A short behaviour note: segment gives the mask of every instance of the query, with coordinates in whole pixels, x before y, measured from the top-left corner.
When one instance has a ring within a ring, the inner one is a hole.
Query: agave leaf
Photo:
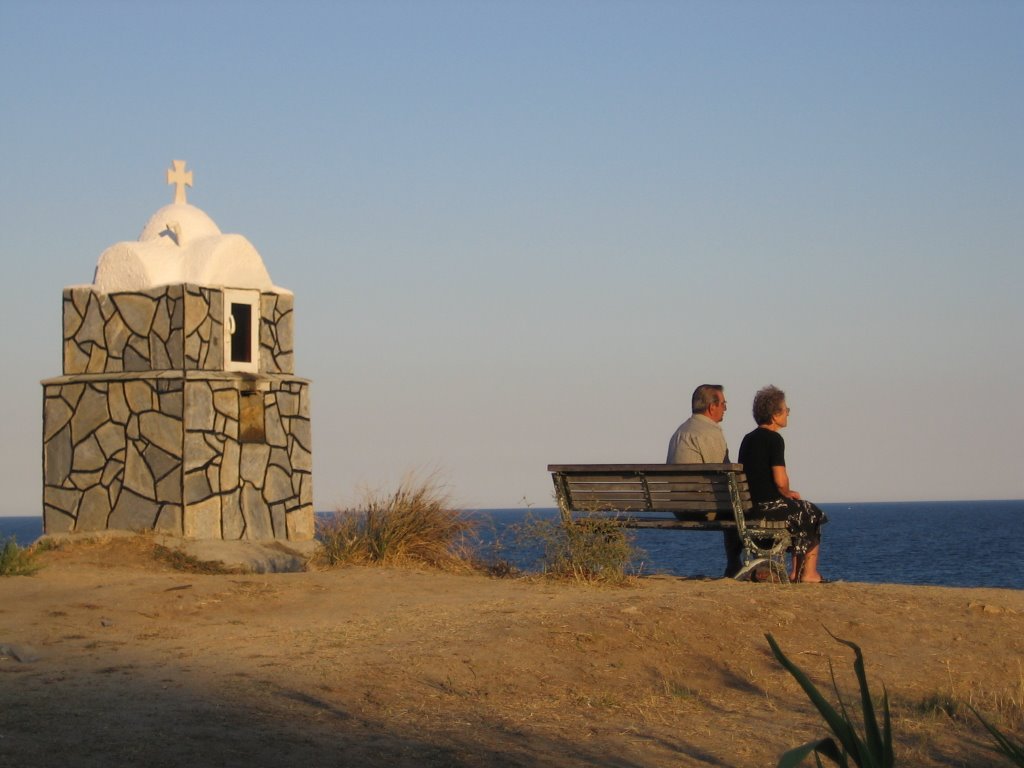
[[[972,705],[968,704],[968,706],[992,737],[996,745],[994,748],[1011,762],[1019,766],[1024,766],[1024,743],[1017,743],[997,728],[982,716]]]
[[[868,749],[872,755],[881,755],[883,741],[878,724],[867,680],[863,656],[861,649],[856,643],[838,637],[826,628],[827,632],[838,642],[852,649],[855,655],[854,668],[858,680],[860,691],[865,733]]]
[[[841,744],[845,752],[855,755],[859,755],[858,740],[856,734],[849,720],[840,715],[818,690],[813,683],[801,669],[786,657],[770,633],[766,633],[766,638],[776,658],[785,669],[793,676],[817,709]]]
[[[809,742],[798,747],[789,750],[781,756],[776,768],[795,768],[803,763],[807,756],[814,752],[816,762],[820,767],[821,763],[819,755],[824,755],[840,766],[846,766],[845,756],[841,754],[834,740],[830,736],[822,739]]]

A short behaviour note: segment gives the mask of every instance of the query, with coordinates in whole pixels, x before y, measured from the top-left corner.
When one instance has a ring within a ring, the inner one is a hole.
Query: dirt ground
[[[542,766],[772,766],[786,749],[826,734],[822,723],[795,682],[773,658],[763,635],[767,632],[820,684],[827,685],[831,657],[842,691],[857,708],[850,651],[831,639],[824,628],[862,645],[869,677],[879,694],[884,682],[892,701],[900,765],[980,766],[1004,764],[987,750],[988,739],[957,703],[972,699],[1018,735],[1024,682],[1024,593],[1019,591],[842,584],[790,586],[654,577],[625,588],[598,588],[540,580],[363,567],[289,574],[203,575],[178,571],[151,559],[152,544],[142,537],[73,546],[41,555],[45,567],[33,576],[0,578],[0,766]]]

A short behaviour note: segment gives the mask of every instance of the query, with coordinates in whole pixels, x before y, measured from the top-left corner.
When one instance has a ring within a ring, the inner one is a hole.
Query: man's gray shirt
[[[705,414],[694,414],[677,429],[670,440],[666,463],[681,463],[685,464],[702,463],[729,463],[728,450],[724,434],[719,425]]]

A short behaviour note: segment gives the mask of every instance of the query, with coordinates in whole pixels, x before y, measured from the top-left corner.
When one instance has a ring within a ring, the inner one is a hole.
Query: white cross
[[[193,176],[192,171],[185,171],[186,161],[177,160],[173,160],[173,170],[168,169],[166,174],[167,184],[175,186],[174,204],[186,204],[186,194],[185,187],[191,187],[193,184]]]

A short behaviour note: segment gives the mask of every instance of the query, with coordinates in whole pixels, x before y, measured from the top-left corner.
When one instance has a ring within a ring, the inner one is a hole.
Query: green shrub
[[[855,655],[854,668],[860,688],[862,733],[858,732],[856,724],[850,716],[839,692],[831,662],[829,666],[834,690],[839,704],[838,712],[824,697],[801,669],[786,657],[770,633],[765,635],[775,657],[798,682],[824,719],[834,736],[809,742],[786,752],[778,761],[778,768],[793,768],[801,764],[813,752],[817,765],[821,765],[820,756],[825,756],[839,766],[857,765],[861,768],[889,768],[894,765],[891,724],[888,696],[883,687],[882,708],[882,725],[878,723],[872,698],[868,685],[861,650],[855,643],[832,636],[838,642],[852,649]]]
[[[449,496],[433,476],[422,481],[409,474],[396,490],[389,494],[368,493],[356,508],[338,511],[333,517],[318,524],[317,537],[322,545],[318,561],[328,566],[347,563],[420,564],[449,569],[471,569],[473,559],[469,553],[467,538],[475,526],[452,505]]]
[[[0,547],[0,576],[19,575],[29,575],[35,572],[41,567],[35,560],[35,552],[30,548],[19,547],[13,537],[5,540]]]
[[[639,553],[633,546],[625,530],[615,519],[595,514],[578,516],[570,520],[530,520],[520,529],[520,539],[529,539],[539,542],[543,550],[543,571],[546,576],[584,582],[623,583],[630,578],[633,563]]]

